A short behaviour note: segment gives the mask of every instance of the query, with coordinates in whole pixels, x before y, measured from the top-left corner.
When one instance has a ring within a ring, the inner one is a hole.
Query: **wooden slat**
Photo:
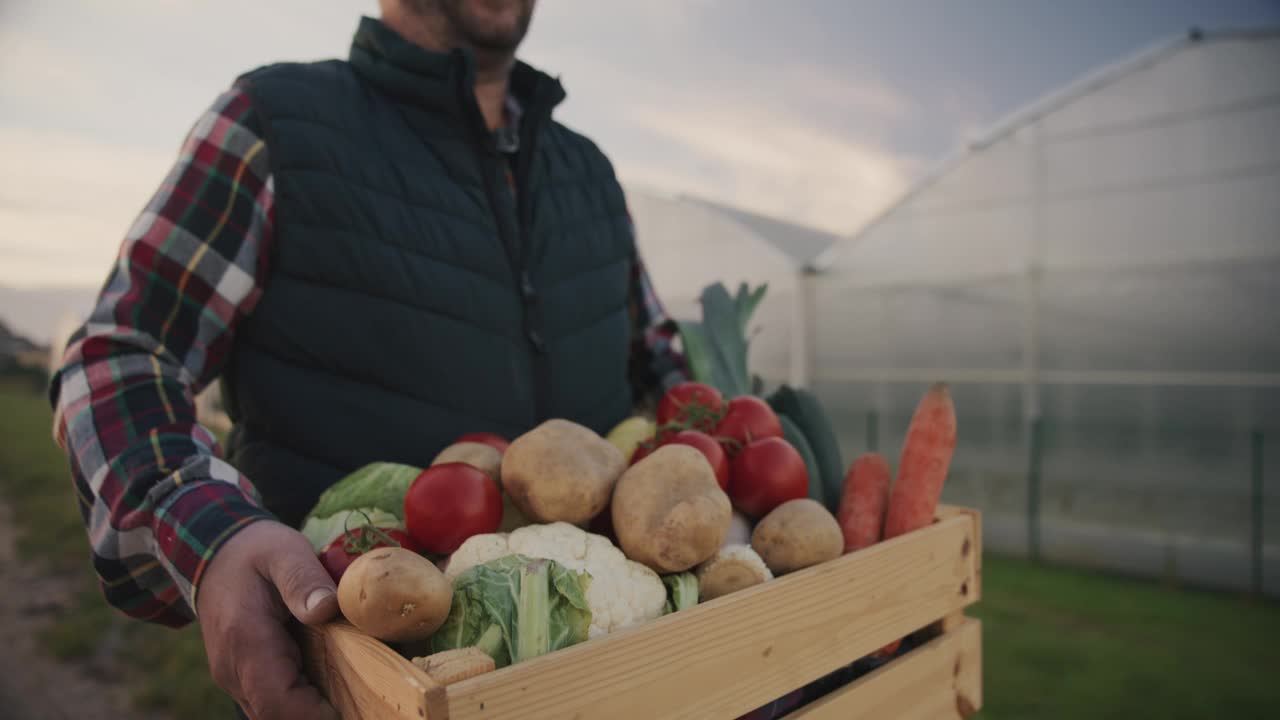
[[[302,627],[298,633],[307,675],[345,720],[448,720],[447,698],[444,689],[385,644],[360,632],[346,622],[335,622],[320,628]]]
[[[646,720],[653,718],[732,718],[786,693],[975,601],[978,594],[975,515],[957,512],[924,529],[626,631],[608,636],[448,687],[447,692],[452,720],[474,720],[479,718]]]
[[[966,517],[973,523],[974,532],[972,545],[968,551],[972,554],[976,581],[971,589],[975,602],[981,599],[982,577],[983,537],[981,513],[975,509],[959,506],[943,505],[938,508],[937,515],[939,520],[950,519],[956,517]]]
[[[970,718],[982,707],[981,626],[978,620],[966,619],[960,626],[826,697],[787,716],[786,720],[958,720]]]

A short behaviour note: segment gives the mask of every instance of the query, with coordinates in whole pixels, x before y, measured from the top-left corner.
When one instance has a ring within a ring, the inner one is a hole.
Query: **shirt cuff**
[[[210,561],[226,541],[253,522],[276,519],[272,514],[259,506],[250,495],[238,486],[217,480],[208,480],[188,486],[155,513],[154,528],[159,553],[166,563],[179,591],[191,610],[192,616],[196,615],[196,596],[203,575]]]

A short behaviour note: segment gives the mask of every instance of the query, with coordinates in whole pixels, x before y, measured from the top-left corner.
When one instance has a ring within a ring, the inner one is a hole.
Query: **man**
[[[71,342],[53,388],[56,439],[67,450],[106,599],[131,616],[176,626],[199,617],[213,678],[255,719],[332,717],[332,711],[304,680],[285,622],[321,623],[335,614],[334,586],[296,526],[323,488],[362,464],[382,459],[423,466],[463,431],[491,431],[513,437],[549,417],[566,417],[603,432],[629,413],[635,400],[680,378],[680,358],[670,349],[671,329],[639,263],[621,189],[606,158],[590,142],[550,119],[564,92],[557,81],[513,59],[530,21],[534,0],[381,0],[382,20],[362,20],[347,61],[269,66],[242,77],[196,125],[168,179],[130,230],[92,316]],[[192,393],[220,377],[234,426],[224,458],[194,416]]]

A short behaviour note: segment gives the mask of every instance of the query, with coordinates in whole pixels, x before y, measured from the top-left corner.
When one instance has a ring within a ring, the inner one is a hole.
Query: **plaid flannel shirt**
[[[214,436],[197,422],[193,396],[221,374],[240,322],[251,314],[270,275],[274,196],[266,146],[248,94],[238,86],[223,94],[195,125],[170,173],[126,236],[116,262],[87,322],[71,339],[52,387],[55,439],[69,456],[73,479],[91,543],[94,566],[108,602],[131,616],[177,627],[193,620],[201,574],[218,548],[240,528],[269,516],[251,482],[223,459]],[[642,392],[653,393],[683,378],[683,359],[672,349],[673,328],[638,257],[631,278],[631,380]]]

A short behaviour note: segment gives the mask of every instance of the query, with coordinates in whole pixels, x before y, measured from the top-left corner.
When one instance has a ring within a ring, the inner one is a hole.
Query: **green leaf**
[[[404,499],[409,487],[421,472],[420,468],[390,462],[376,462],[364,466],[346,476],[330,487],[321,495],[308,517],[325,518],[346,510],[352,510],[360,508],[381,510],[403,520]]]
[[[703,323],[711,346],[713,362],[723,376],[725,385],[718,388],[728,396],[733,397],[748,394],[750,389],[746,358],[747,348],[737,307],[724,286],[718,283],[705,288],[702,297],[704,316]]]
[[[499,667],[580,642],[587,638],[592,615],[584,597],[590,575],[570,570],[553,561],[510,555],[471,568],[454,578],[454,596],[449,615],[444,624],[432,637],[433,652],[465,647],[477,646],[492,656]]]
[[[690,321],[677,321],[682,340],[685,357],[689,368],[692,379],[719,388],[719,378],[714,377],[714,370],[709,343],[701,323]]]
[[[667,589],[668,597],[665,607],[665,613],[667,614],[692,607],[697,604],[699,590],[696,576],[690,572],[684,572],[661,577]]]

